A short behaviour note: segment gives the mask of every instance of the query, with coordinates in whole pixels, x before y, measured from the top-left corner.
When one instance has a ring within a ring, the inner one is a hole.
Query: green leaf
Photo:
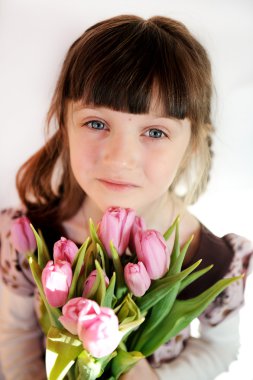
[[[43,238],[39,235],[35,229],[32,224],[30,224],[36,240],[38,253],[38,263],[41,269],[42,267],[42,269],[46,266],[47,262],[51,260],[50,256],[49,256],[47,247]]]
[[[126,323],[122,323],[119,327],[119,329],[123,334],[124,338],[124,342],[126,340],[129,334],[130,333],[131,333],[133,329],[136,330],[136,328],[142,324],[145,320],[145,317],[140,317],[138,320]]]
[[[82,245],[77,253],[77,260],[74,271],[71,286],[69,291],[68,300],[69,300],[74,297],[75,297],[76,294],[75,294],[77,286],[78,279],[84,262],[84,258],[86,253],[87,247],[89,246],[90,242],[90,238],[88,237],[84,243]]]
[[[45,306],[45,304],[40,295],[39,296],[39,322],[42,330],[45,336],[46,336],[51,326],[51,322],[50,319],[49,314]]]
[[[179,234],[179,216],[175,221],[175,226],[176,232],[175,230],[175,235],[173,247],[170,259],[170,269],[173,266],[177,259],[180,253],[180,249]]]
[[[52,259],[49,253],[49,251],[44,238],[41,230],[39,228],[38,232],[42,242],[43,254],[44,257],[47,262]]]
[[[121,299],[127,291],[127,288],[125,284],[124,277],[123,267],[122,266],[119,255],[115,247],[114,246],[112,241],[110,241],[110,245],[113,263],[116,274],[116,297],[119,299]]]
[[[83,346],[81,341],[75,336],[71,334],[65,330],[61,330],[55,327],[51,327],[49,331],[47,336],[46,349],[46,366],[47,376],[49,380],[62,380],[68,372],[70,368],[74,363],[79,354],[83,351]]]
[[[91,218],[89,220],[89,228],[92,241],[96,244],[99,243],[97,244],[101,245],[101,242],[97,234],[97,230]]]
[[[178,215],[172,224],[168,229],[163,235],[164,239],[167,240],[169,239],[173,232],[177,224],[178,225],[180,221],[180,219],[179,215]]]
[[[102,262],[102,267],[106,273],[109,273],[110,266],[108,254],[102,242],[99,238],[97,232],[97,228],[95,227],[93,222],[91,218],[89,220],[89,227],[91,238],[94,244],[94,245],[97,249],[98,255],[99,253],[100,257],[103,252],[103,260],[101,256]]]
[[[160,346],[168,341],[179,333],[183,329],[190,324],[192,320],[199,316],[216,297],[228,286],[234,282],[242,278],[242,276],[231,278],[227,278],[220,280],[211,287],[196,297],[188,300],[177,300],[175,301],[171,310],[161,322],[152,335],[152,338],[142,342],[137,348],[146,356],[150,355]]]
[[[204,275],[206,273],[211,269],[213,268],[213,265],[211,265],[201,270],[195,272],[191,274],[186,278],[182,281],[179,290],[178,294],[179,293],[189,285],[200,277]]]
[[[105,368],[110,361],[117,355],[116,351],[115,351],[111,354],[101,358],[97,359],[92,357],[88,352],[84,350],[81,353],[78,357],[76,366],[77,370],[75,380],[94,380],[102,376],[103,373]]]
[[[128,372],[140,359],[144,358],[144,357],[141,352],[129,352],[122,350],[119,349],[118,352],[117,356],[112,360],[112,373],[115,379],[117,380],[124,373]]]
[[[72,365],[68,371],[67,375],[64,378],[64,380],[77,380],[78,375],[77,372],[78,369],[76,369],[76,365],[74,365],[76,364]]]
[[[83,351],[79,356],[77,360],[77,363],[79,375],[78,374],[77,380],[94,380],[98,378],[101,374],[102,373],[101,368],[101,366],[99,362],[95,362],[97,361],[89,355],[87,351]]]
[[[156,330],[159,329],[159,325],[170,311],[176,299],[180,286],[181,281],[175,281],[174,285],[168,288],[168,284],[161,292],[167,293],[162,297],[155,303],[150,312],[146,317],[145,321],[135,334],[134,336],[130,335],[129,339],[130,343],[130,348],[133,350],[142,351],[141,348],[144,343],[148,340],[153,339],[152,337]],[[179,236],[178,223],[176,225],[176,231],[173,251],[172,254],[172,266],[169,270],[165,276],[166,277],[160,280],[166,282],[165,278],[170,275],[174,275],[179,274],[179,278],[181,276],[180,272],[183,261],[188,248],[191,242],[192,236],[184,246],[180,254]],[[153,302],[155,292],[150,302],[146,297],[141,308],[141,312],[142,311],[147,309],[143,309]],[[195,266],[199,265],[200,261],[185,270],[184,274],[189,274],[188,270],[192,271]],[[145,306],[144,302],[147,304]]]
[[[114,298],[114,292],[116,280],[116,276],[115,272],[114,272],[110,280],[108,287],[107,286],[105,297],[102,306],[108,307],[112,308],[113,296]]]
[[[119,326],[119,330],[123,333],[124,337],[125,340],[129,334],[132,330],[137,328],[140,324],[144,322],[145,319],[141,313],[138,307],[132,298],[132,295],[128,293],[123,300],[120,305],[117,306],[114,310],[115,314],[116,314],[120,324]]]
[[[202,260],[199,260],[188,268],[181,272],[176,274],[170,275],[169,274],[161,279],[155,281],[151,286],[144,296],[136,299],[136,302],[141,311],[147,311],[168,294],[169,291],[171,291],[173,287],[184,279],[200,264]]]
[[[103,251],[101,246],[97,243],[96,245],[97,249],[97,252],[99,257],[101,261],[101,266],[104,272],[107,273],[106,270],[106,258],[108,259],[107,255],[105,255]]]
[[[96,361],[100,364],[101,370],[101,375],[102,375],[105,369],[109,362],[110,363],[115,356],[116,358],[117,352],[118,351],[113,351],[110,355],[105,356],[101,358],[96,359]]]
[[[117,315],[119,321],[121,325],[134,321],[135,321],[141,318],[141,314],[139,309],[135,302],[133,301],[132,296],[128,293],[121,303],[114,311]]]
[[[179,244],[179,239],[176,235],[175,241],[175,245],[176,245],[175,249],[174,260],[171,259],[170,269],[169,270],[169,274],[175,274],[180,272],[185,256],[190,245],[194,237],[194,235],[192,235],[188,240],[183,247],[181,253],[180,251]],[[177,238],[178,240],[176,243]],[[172,255],[173,257],[173,252]]]
[[[32,255],[33,256],[29,256],[28,260],[34,280],[38,288],[41,297],[43,301],[48,312],[51,324],[56,327],[62,327],[62,326],[58,319],[61,314],[60,310],[57,308],[52,307],[48,302],[44,293],[43,286],[41,280],[41,276],[42,272],[41,268],[38,264],[35,257]]]
[[[153,339],[152,337],[156,332],[159,328],[160,324],[165,317],[170,311],[176,299],[180,283],[178,283],[168,291],[167,295],[158,302],[156,304],[147,315],[145,320],[139,328],[139,329],[130,335],[127,342],[129,348],[132,350],[142,351],[141,348],[144,343],[148,340]]]
[[[95,259],[95,264],[97,272],[98,286],[97,291],[96,289],[95,299],[99,305],[103,305],[105,297],[106,290],[105,275],[105,274],[98,261],[96,260]],[[87,298],[89,298],[88,296]]]

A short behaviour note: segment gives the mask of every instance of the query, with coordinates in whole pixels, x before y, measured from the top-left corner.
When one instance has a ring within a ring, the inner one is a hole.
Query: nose
[[[135,169],[138,165],[140,158],[140,147],[136,136],[130,136],[124,133],[119,133],[114,135],[109,136],[103,150],[103,159],[105,164],[109,165],[113,168],[118,169],[126,169],[131,170]]]

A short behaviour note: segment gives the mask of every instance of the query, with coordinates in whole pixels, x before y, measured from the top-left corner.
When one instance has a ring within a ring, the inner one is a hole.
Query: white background
[[[163,15],[181,20],[207,48],[212,62],[216,93],[213,110],[213,116],[216,132],[214,149],[215,157],[210,184],[207,192],[192,209],[199,219],[215,233],[220,236],[230,232],[235,232],[253,240],[252,216],[253,212],[253,38],[253,0],[158,0],[152,1],[99,0],[95,1],[75,0],[0,0],[0,202],[0,208],[15,205],[18,200],[15,188],[15,174],[21,163],[31,155],[44,141],[43,130],[45,118],[56,80],[66,51],[72,42],[89,26],[102,19],[123,13],[136,14],[145,17],[156,15]],[[221,375],[216,380],[238,379],[252,380],[250,364],[252,360],[251,347],[253,336],[252,327],[253,307],[251,287],[253,282],[251,275],[246,291],[246,304],[241,312],[241,334],[242,346],[238,361],[231,366],[229,373]]]

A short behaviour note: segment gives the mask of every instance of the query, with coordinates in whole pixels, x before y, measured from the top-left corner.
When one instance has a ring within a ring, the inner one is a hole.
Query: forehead
[[[129,113],[129,115],[140,114],[150,114],[156,117],[170,118],[169,117],[171,116],[166,113],[165,107],[161,98],[157,90],[153,90],[149,108],[148,112],[138,113],[132,113],[124,109],[125,108],[119,109],[115,109],[102,104],[86,103],[81,100],[73,101],[75,100],[70,100],[66,102],[66,106],[68,114],[71,113],[76,113],[86,108],[94,108],[98,109],[101,108],[105,108],[110,109],[114,111],[120,111],[125,113]]]

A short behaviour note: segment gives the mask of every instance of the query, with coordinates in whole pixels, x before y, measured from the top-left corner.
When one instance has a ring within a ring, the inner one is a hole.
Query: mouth
[[[138,185],[120,180],[104,179],[99,178],[98,181],[103,185],[108,188],[112,190],[120,191],[121,190],[128,190],[140,187]]]

